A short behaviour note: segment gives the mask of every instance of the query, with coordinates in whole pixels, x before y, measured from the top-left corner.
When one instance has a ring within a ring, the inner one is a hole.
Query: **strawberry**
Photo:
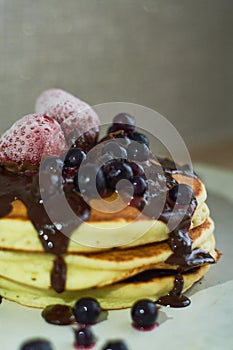
[[[29,114],[15,122],[11,128],[4,133],[0,139],[0,163],[13,170],[15,169],[20,170],[25,170],[25,168],[32,168],[39,165],[42,156],[52,156],[59,155],[67,147],[64,135],[59,124],[53,118],[40,114]]]
[[[73,142],[74,138],[82,138],[89,142],[94,144],[97,138],[99,131],[99,127],[100,121],[98,116],[92,108],[88,104],[72,95],[62,90],[58,89],[50,89],[43,92],[39,97],[36,102],[36,113],[44,113],[50,116],[56,120],[60,124],[69,144]]]

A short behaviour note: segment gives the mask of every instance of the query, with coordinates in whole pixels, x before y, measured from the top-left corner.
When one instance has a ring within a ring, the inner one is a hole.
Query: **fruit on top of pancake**
[[[111,340],[106,343],[102,349],[103,350],[128,350],[128,348],[124,341],[122,340]]]
[[[23,117],[13,124],[13,126],[3,134],[0,140],[0,163],[13,171],[28,169],[39,166],[42,156],[58,156],[66,147],[66,141],[61,128],[58,122],[49,116],[40,114],[30,114]]]
[[[144,299],[137,301],[133,306],[131,310],[131,315],[133,322],[134,326],[140,327],[144,329],[152,327],[155,323],[158,315],[158,309],[156,305],[152,300],[147,299]]]
[[[113,123],[111,131],[114,131],[123,130],[130,134],[131,134],[134,132],[135,126],[135,121],[134,117],[126,113],[118,113],[113,119]]]
[[[78,323],[85,324],[95,324],[100,316],[101,310],[100,303],[99,305],[98,301],[92,298],[82,298],[75,303],[73,311],[75,318]]]
[[[50,89],[43,92],[37,99],[35,108],[37,113],[43,113],[55,119],[60,124],[62,129],[69,144],[70,144],[76,141],[77,145],[82,146],[87,149],[88,148],[95,144],[99,133],[99,129],[100,121],[98,116],[94,110],[85,102],[81,100],[69,93],[60,89]]]

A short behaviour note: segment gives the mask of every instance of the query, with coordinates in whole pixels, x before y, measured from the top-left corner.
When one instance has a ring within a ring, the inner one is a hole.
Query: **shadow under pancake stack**
[[[190,300],[182,294],[202,278],[212,264],[218,261],[219,254],[215,248],[214,224],[209,215],[209,210],[206,204],[206,193],[205,186],[189,166],[176,164],[169,159],[157,158],[149,151],[149,142],[146,136],[135,131],[135,119],[124,113],[116,116],[106,135],[100,140],[99,135],[98,117],[90,111],[91,119],[87,117],[88,113],[82,119],[73,112],[71,120],[64,112],[68,107],[74,111],[80,107],[80,100],[60,90],[50,90],[42,94],[37,103],[37,113],[24,117],[2,136],[0,143],[0,256],[1,263],[0,280],[0,293],[2,297],[29,306],[43,308],[50,304],[64,304],[73,306],[78,299],[85,297],[96,298],[103,309],[116,309],[130,307],[139,299],[148,298],[160,304],[176,307],[189,306]],[[101,205],[97,210],[99,199],[92,187],[94,183],[101,198],[111,204],[119,195],[117,185],[120,180],[127,180],[131,185],[128,194],[126,186],[123,195],[124,208],[114,214],[101,211]],[[64,195],[76,216],[64,218],[61,200]],[[58,219],[55,223],[48,214],[45,201]],[[89,236],[92,244],[82,245],[84,237],[88,241]],[[84,119],[91,120],[91,124],[85,127]],[[82,127],[80,135],[74,128]],[[44,146],[50,142],[46,152]],[[68,145],[68,135],[72,142]]]

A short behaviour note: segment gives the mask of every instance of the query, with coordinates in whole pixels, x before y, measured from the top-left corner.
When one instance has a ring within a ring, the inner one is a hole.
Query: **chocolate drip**
[[[215,263],[215,262],[214,258],[207,252],[202,251],[204,250],[198,249],[194,249],[190,254],[178,256],[176,254],[172,254],[165,262],[171,265],[178,265],[182,268],[182,272],[190,269],[194,267],[200,266],[204,264],[211,264]]]
[[[174,287],[171,292],[159,299],[158,303],[168,306],[177,307],[183,307],[189,305],[190,303],[189,299],[182,294],[183,285],[184,283],[183,276],[183,272],[208,263],[209,264],[215,262],[214,258],[208,253],[200,249],[196,249],[192,250],[192,241],[189,236],[189,231],[191,223],[191,219],[197,205],[197,200],[193,197],[185,206],[175,206],[167,197],[167,199],[162,212],[159,217],[159,220],[163,221],[167,224],[169,229],[176,227],[169,234],[168,243],[173,253],[167,260],[166,263],[172,265],[178,265],[178,272],[174,279]],[[150,168],[150,182],[152,178],[152,183],[149,189],[150,193],[143,210],[144,214],[152,218],[158,218],[158,214],[155,209],[160,206],[160,202],[164,197],[164,192],[168,192],[173,186],[179,183],[171,176],[176,173],[195,178],[196,175],[188,165],[179,166],[169,159],[165,158],[166,159],[159,158],[159,162],[163,169],[165,175],[161,176],[161,171],[156,171],[157,164],[153,164]]]
[[[195,178],[198,176],[188,164],[179,165],[175,163],[175,162],[168,158],[162,158],[158,157],[158,160],[161,165],[163,169],[166,173],[175,174],[180,174]]]
[[[66,264],[62,257],[60,256],[58,256],[54,259],[53,266],[51,273],[51,284],[54,290],[58,293],[62,293],[65,289],[66,279],[67,271]]]
[[[157,302],[159,304],[165,306],[169,306],[177,308],[184,307],[190,305],[190,301],[187,297],[182,294],[183,287],[184,285],[184,281],[183,277],[182,272],[178,270],[174,280],[174,286],[171,292],[170,292],[166,295],[161,297]]]
[[[37,174],[30,176],[9,173],[2,168],[0,168],[0,200],[1,204],[0,209],[0,217],[4,217],[10,213],[12,209],[12,202],[18,199],[22,201],[26,207],[28,217],[34,226],[37,232],[42,245],[45,252],[56,255],[53,268],[51,272],[51,282],[53,289],[59,293],[64,291],[66,278],[66,265],[60,254],[66,253],[69,242],[70,235],[74,229],[80,225],[83,221],[88,219],[90,212],[90,208],[78,193],[74,193],[70,188],[68,189],[64,185],[64,191],[68,201],[74,209],[77,216],[77,220],[71,220],[67,217],[65,222],[58,221],[55,226],[48,215],[41,197],[39,183],[39,175]],[[56,211],[58,218],[63,216],[60,215],[62,210],[61,199],[62,197],[58,193],[47,199],[51,209]],[[66,235],[57,228],[57,225],[65,229]]]

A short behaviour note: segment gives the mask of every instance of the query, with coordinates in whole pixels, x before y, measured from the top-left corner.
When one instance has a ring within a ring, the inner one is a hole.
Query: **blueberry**
[[[145,199],[141,196],[135,196],[131,199],[130,204],[130,206],[137,208],[139,211],[143,211],[144,207],[145,207],[146,203]]]
[[[134,131],[135,127],[135,118],[130,115],[126,113],[118,113],[113,119],[113,127],[115,130],[113,131],[122,130],[123,130],[127,132],[127,133],[131,133]]]
[[[155,323],[157,318],[158,312],[158,310],[156,304],[152,301],[148,299],[144,299],[140,300],[134,304],[131,310],[131,316],[134,324],[139,327],[146,328],[152,327]]]
[[[114,137],[117,141],[120,144],[124,147],[127,147],[131,142],[131,140],[124,134],[119,133],[119,134],[114,135]]]
[[[128,162],[128,163],[130,166],[133,172],[133,175],[138,176],[145,177],[144,169],[143,169],[142,165],[139,164],[135,162]]]
[[[82,324],[95,324],[97,321],[99,317],[101,312],[101,308],[97,300],[96,300],[92,298],[83,298],[79,300],[78,300],[75,305],[73,311],[76,321]]]
[[[115,141],[108,141],[110,142],[106,142],[103,148],[102,153],[103,155],[107,153],[110,153],[113,157],[114,158],[127,158],[127,154],[126,150]]]
[[[86,154],[82,149],[78,148],[71,148],[67,153],[64,161],[64,165],[67,167],[79,167],[82,161],[86,158]]]
[[[121,160],[115,160],[108,162],[104,168],[104,172],[106,177],[108,188],[113,189],[115,189],[116,185],[119,181],[123,179],[127,180],[131,180],[133,176],[133,172],[130,166],[125,162]]]
[[[146,144],[149,148],[149,140],[147,136],[142,133],[136,132],[134,132],[134,133],[130,135],[130,139],[140,143]]]
[[[93,164],[86,164],[80,168],[79,172],[75,175],[74,180],[74,188],[80,193],[89,197],[94,197],[96,193],[96,189],[101,196],[104,196],[106,191],[106,183],[104,174],[102,169],[97,166]]]
[[[174,205],[177,201],[177,204],[182,205],[189,205],[191,201],[194,197],[194,195],[193,191],[191,187],[185,184],[174,185],[169,191],[168,196],[170,198],[168,198]]]
[[[140,196],[146,191],[147,187],[147,186],[146,182],[144,178],[138,176],[134,176],[131,181],[131,182],[133,185],[134,191],[134,195],[136,196]]]
[[[137,142],[133,142],[128,146],[127,151],[128,159],[132,161],[140,161],[138,162],[146,161],[150,158],[149,157],[150,152],[148,146],[145,144]]]
[[[49,341],[45,339],[36,338],[27,341],[21,345],[20,350],[53,350],[53,348],[50,342]]]
[[[103,350],[128,350],[128,348],[124,341],[120,340],[114,340],[112,341],[108,341],[104,346],[102,349]]]
[[[75,329],[73,329],[75,334],[75,345],[82,348],[88,347],[95,344],[96,340],[96,339],[90,327],[83,326],[83,327]]]

